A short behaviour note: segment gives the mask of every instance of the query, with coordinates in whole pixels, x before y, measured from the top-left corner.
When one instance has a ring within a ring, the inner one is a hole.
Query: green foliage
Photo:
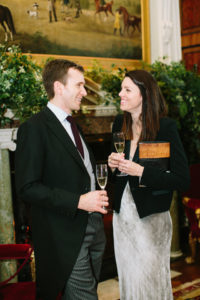
[[[31,58],[27,56],[22,54],[18,46],[13,46],[7,49],[4,45],[0,45],[0,109],[0,127],[3,127],[13,122],[11,119],[5,116],[7,109],[12,109],[12,110],[21,123],[28,118],[29,118],[31,114],[37,113],[45,105],[47,101],[47,97],[42,84],[41,73],[41,68],[34,63]]]
[[[87,69],[85,72],[85,75],[90,78],[94,81],[98,83],[102,83],[101,82],[107,72],[95,59],[93,62],[93,63],[92,67]]]
[[[169,116],[176,120],[180,131],[181,138],[187,153],[188,158],[190,163],[199,162],[200,160],[200,77],[197,73],[190,71],[186,70],[184,64],[179,62],[173,62],[169,65],[158,61],[153,64],[149,66],[152,74],[154,76],[158,83],[166,100],[168,106]]]
[[[120,111],[120,107],[119,109],[120,104],[120,100],[119,93],[121,89],[121,83],[123,76],[124,78],[125,71],[120,68],[118,68],[117,71],[116,71],[112,73],[106,73],[102,79],[101,85],[103,90],[107,91],[107,97],[105,100],[105,104],[107,105],[111,103],[115,105],[118,111]]]
[[[114,64],[112,65],[110,70],[105,69],[103,68],[95,61],[92,67],[86,71],[86,76],[87,76],[93,80],[101,84],[101,88],[104,93],[103,92],[103,97],[102,102],[104,102],[106,106],[107,105],[115,105],[118,111],[119,113],[120,111],[120,99],[119,95],[118,95],[121,89],[121,83],[126,71],[128,70],[124,69],[120,69],[122,68],[115,69],[115,65]]]

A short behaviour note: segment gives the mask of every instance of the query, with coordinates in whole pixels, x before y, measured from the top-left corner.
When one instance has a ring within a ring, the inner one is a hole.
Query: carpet
[[[34,300],[35,298],[35,283],[31,282],[20,282],[16,283],[8,283],[7,285],[0,287],[0,299],[3,300]]]
[[[187,299],[196,300],[200,300],[200,278],[195,280],[194,281],[185,283],[173,289],[174,300],[182,300]]]
[[[171,273],[171,279],[175,278],[176,277],[181,275],[182,273],[172,270],[170,271]]]
[[[98,294],[99,300],[118,300],[120,297],[119,290],[119,286],[117,276],[116,278],[110,279],[99,283],[98,288]],[[171,278],[174,278],[180,275],[181,275],[181,273],[173,270],[171,270]]]

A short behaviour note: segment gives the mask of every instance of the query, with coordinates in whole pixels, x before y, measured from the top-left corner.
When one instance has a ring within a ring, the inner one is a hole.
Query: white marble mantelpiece
[[[7,128],[5,129],[0,129],[0,149],[7,149],[11,151],[15,151],[16,149],[16,144],[15,142],[18,128]]]
[[[16,138],[17,128],[12,128],[10,129],[0,129],[0,244],[11,244],[15,243],[15,235],[13,206],[12,195],[11,176],[10,171],[9,150],[15,151],[16,147],[16,143],[15,142]],[[0,281],[3,281],[7,279],[16,272],[17,265],[15,260],[0,261]],[[11,282],[16,282],[18,278],[14,278]]]
[[[94,115],[97,117],[101,117],[116,116],[117,114],[118,113],[115,105],[107,105],[103,104],[101,105],[88,105],[82,106],[82,111],[89,112],[90,112],[94,111]]]

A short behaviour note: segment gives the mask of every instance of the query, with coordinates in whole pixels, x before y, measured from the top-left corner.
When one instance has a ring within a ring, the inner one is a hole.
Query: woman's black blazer
[[[162,118],[160,121],[160,128],[155,141],[165,141],[170,142],[170,174],[156,167],[145,167],[141,178],[140,185],[144,185],[146,187],[139,187],[139,177],[133,176],[126,176],[122,177],[116,176],[116,172],[113,174],[115,186],[114,199],[113,207],[116,212],[120,212],[121,199],[127,182],[129,182],[132,195],[140,218],[156,213],[168,211],[170,207],[172,199],[172,194],[174,190],[188,190],[190,179],[187,159],[180,139],[175,121],[169,118]],[[121,131],[123,118],[123,115],[118,115],[115,120],[113,126],[113,132]],[[126,141],[125,146],[125,156],[128,160],[130,149],[130,141]],[[139,150],[138,146],[132,161],[138,163],[139,159]]]

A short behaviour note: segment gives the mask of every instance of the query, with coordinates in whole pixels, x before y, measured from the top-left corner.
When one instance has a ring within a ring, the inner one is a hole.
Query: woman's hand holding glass
[[[132,176],[142,176],[143,171],[144,167],[132,161],[125,159],[124,158],[124,154],[120,154],[114,152],[110,154],[108,158],[108,164],[111,169],[113,169],[118,168],[120,172],[122,172]]]
[[[109,155],[108,159],[108,163],[109,167],[113,170],[116,168],[119,168],[119,164],[123,159],[124,161],[125,154],[123,153],[119,154],[121,153],[117,153],[113,152]]]
[[[144,167],[139,164],[136,163],[132,161],[124,159],[119,162],[119,167],[118,167],[121,172],[125,172],[127,174],[132,176],[136,176],[141,177],[143,173]]]

